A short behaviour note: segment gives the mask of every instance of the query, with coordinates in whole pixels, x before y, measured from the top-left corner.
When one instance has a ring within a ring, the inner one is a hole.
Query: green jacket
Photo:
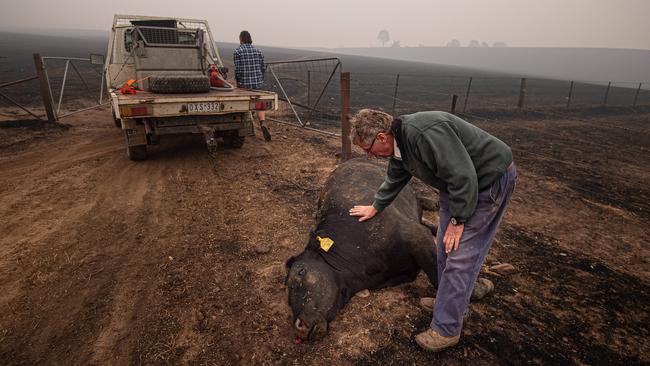
[[[478,192],[487,188],[506,171],[513,159],[511,149],[502,141],[456,116],[445,112],[432,111],[400,116],[401,124],[393,133],[396,138],[402,159],[390,158],[386,176],[376,195],[373,205],[380,212],[391,203],[412,176],[418,177],[425,183],[449,194],[449,203],[451,215],[463,223],[472,215],[477,207]]]

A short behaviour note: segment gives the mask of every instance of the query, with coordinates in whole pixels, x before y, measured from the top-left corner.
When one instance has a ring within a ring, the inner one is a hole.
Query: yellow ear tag
[[[327,253],[334,243],[330,238],[322,238],[319,236],[317,236],[318,241],[319,239],[321,249],[325,251]]]

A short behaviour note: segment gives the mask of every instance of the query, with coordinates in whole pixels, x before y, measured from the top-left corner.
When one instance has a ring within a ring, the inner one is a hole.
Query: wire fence
[[[353,110],[364,107],[380,109],[395,115],[411,113],[420,110],[451,110],[453,95],[457,96],[456,111],[470,112],[474,110],[529,108],[539,108],[551,110],[560,110],[599,107],[629,107],[650,105],[650,90],[643,88],[644,83],[613,82],[595,83],[526,78],[522,89],[522,79],[511,77],[466,77],[399,74],[390,75],[374,73],[352,72],[351,77],[351,104]]]
[[[341,133],[342,107],[349,105],[351,114],[364,107],[383,110],[396,116],[424,110],[451,110],[470,121],[498,121],[503,111],[521,111],[559,124],[565,123],[580,134],[566,134],[524,126],[517,128],[518,133],[528,129],[542,141],[548,141],[576,152],[587,146],[589,151],[615,151],[622,140],[636,141],[636,147],[650,132],[650,127],[640,123],[631,124],[609,117],[605,126],[601,120],[581,117],[581,111],[593,108],[637,107],[642,112],[650,111],[650,90],[643,88],[645,83],[596,82],[592,83],[509,77],[470,77],[406,74],[388,74],[377,72],[355,72],[343,74],[340,61],[335,58],[322,58],[268,63],[264,87],[277,93],[280,101],[278,110],[269,113],[270,119],[333,135]],[[50,86],[52,103],[58,116],[101,103],[102,89],[101,69],[87,60],[44,57],[46,76]],[[566,167],[579,176],[592,178],[592,186],[575,188],[581,192],[600,197],[600,188],[606,177],[605,171],[596,169],[597,162],[585,157],[565,156],[564,150],[541,145],[534,149],[524,144],[512,148],[524,160],[549,162],[542,169],[547,169],[549,174],[556,174],[559,168]],[[603,200],[644,213],[650,212],[647,203],[641,198],[631,198],[624,202],[620,198],[633,191],[637,182],[634,176],[622,176],[616,192],[604,196]],[[29,85],[34,83],[33,77],[8,83],[0,84],[0,88],[18,83]],[[602,140],[602,128],[610,136],[618,136],[616,140]],[[646,150],[632,147],[633,156]],[[342,86],[349,76],[349,93]],[[592,129],[597,123],[601,129]]]
[[[373,71],[356,70],[351,72],[350,105],[352,113],[361,108],[373,108],[383,110],[396,116],[423,110],[452,110],[452,101],[456,95],[455,112],[469,115],[489,111],[519,110],[542,111],[550,115],[597,107],[650,107],[650,82],[639,83],[598,81],[586,82],[541,79],[492,76],[435,75],[411,73],[384,73],[380,70],[368,69]],[[343,68],[337,57],[273,62],[268,63],[265,78],[264,89],[277,92],[280,100],[279,109],[270,114],[271,118],[291,122],[303,127],[309,127],[332,131],[340,130],[341,112],[340,74]],[[52,94],[52,101],[59,115],[101,103],[101,67],[82,61],[71,61],[67,58],[44,58]],[[33,105],[39,95],[36,80],[19,87],[12,87],[1,90],[9,97],[22,104]],[[5,97],[0,102],[11,104]]]
[[[404,74],[398,75],[364,72],[350,72],[350,109],[352,113],[362,108],[371,108],[383,110],[395,116],[425,110],[454,110],[457,114],[473,123],[481,120],[496,122],[502,117],[500,113],[512,111],[523,118],[538,120],[544,123],[559,124],[560,128],[551,130],[539,129],[536,124],[509,125],[505,134],[516,140],[518,134],[535,137],[513,145],[512,149],[523,163],[534,165],[540,173],[559,177],[572,188],[593,200],[647,214],[650,208],[642,196],[629,197],[630,193],[636,194],[639,182],[637,177],[624,175],[617,177],[615,189],[608,188],[610,173],[607,164],[602,164],[598,157],[582,156],[583,151],[615,151],[621,148],[620,141],[636,141],[625,148],[634,155],[645,150],[639,142],[650,133],[650,126],[607,118],[606,125],[599,119],[581,117],[582,111],[592,108],[638,107],[641,112],[650,110],[650,91],[642,88],[643,84],[623,83],[590,83],[550,80],[495,77],[463,77]],[[328,125],[340,130],[341,117],[337,118],[344,102],[335,94],[344,91],[333,87],[332,81],[322,83],[331,102],[316,108],[312,93],[308,91],[314,68],[321,61],[302,61],[288,64],[276,63],[274,76],[276,92],[283,93],[284,105],[279,112],[286,118],[305,121],[310,108],[329,112],[312,114],[312,126],[331,115]],[[293,105],[304,105],[308,107],[294,115],[290,104],[293,99]],[[635,168],[638,162],[633,159],[624,162]],[[342,145],[342,157],[347,149]],[[454,98],[457,104],[452,107]]]
[[[321,59],[299,60],[268,63],[264,84],[263,88],[277,93],[280,101],[278,109],[270,114],[272,118],[290,122],[305,127],[329,130],[333,127],[340,127],[340,107],[341,100],[340,91],[340,61],[336,58],[323,58]]]

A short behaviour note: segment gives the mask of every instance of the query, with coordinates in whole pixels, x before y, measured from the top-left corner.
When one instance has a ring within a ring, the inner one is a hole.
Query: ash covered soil
[[[517,190],[486,263],[511,263],[519,272],[505,277],[483,268],[483,275],[496,283],[495,293],[472,305],[459,346],[437,355],[420,351],[413,336],[427,327],[431,316],[418,308],[418,297],[434,294],[423,274],[413,283],[371,293],[367,298],[355,297],[332,324],[329,335],[322,341],[294,345],[286,297],[284,261],[304,248],[316,208],[320,188],[336,164],[340,140],[272,123],[273,142],[264,144],[258,131],[240,150],[220,148],[210,154],[201,137],[170,137],[151,149],[148,161],[136,163],[126,159],[121,131],[114,128],[109,109],[70,116],[64,128],[46,124],[0,128],[0,363],[6,365],[59,364],[356,364],[361,365],[390,364],[489,365],[496,364],[629,365],[650,363],[650,153],[650,114],[607,115],[578,120],[530,118],[475,122],[512,146],[519,173]],[[435,198],[435,192],[417,187]]]

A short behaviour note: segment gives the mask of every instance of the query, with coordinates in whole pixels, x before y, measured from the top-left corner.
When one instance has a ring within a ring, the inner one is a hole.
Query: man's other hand
[[[362,222],[372,218],[377,214],[377,210],[371,205],[365,206],[361,206],[357,205],[350,209],[349,213],[352,216],[360,217],[358,222]]]
[[[464,230],[464,224],[454,225],[450,223],[447,227],[443,240],[443,242],[445,245],[445,251],[448,255],[452,250],[457,250],[458,248],[461,237]]]

